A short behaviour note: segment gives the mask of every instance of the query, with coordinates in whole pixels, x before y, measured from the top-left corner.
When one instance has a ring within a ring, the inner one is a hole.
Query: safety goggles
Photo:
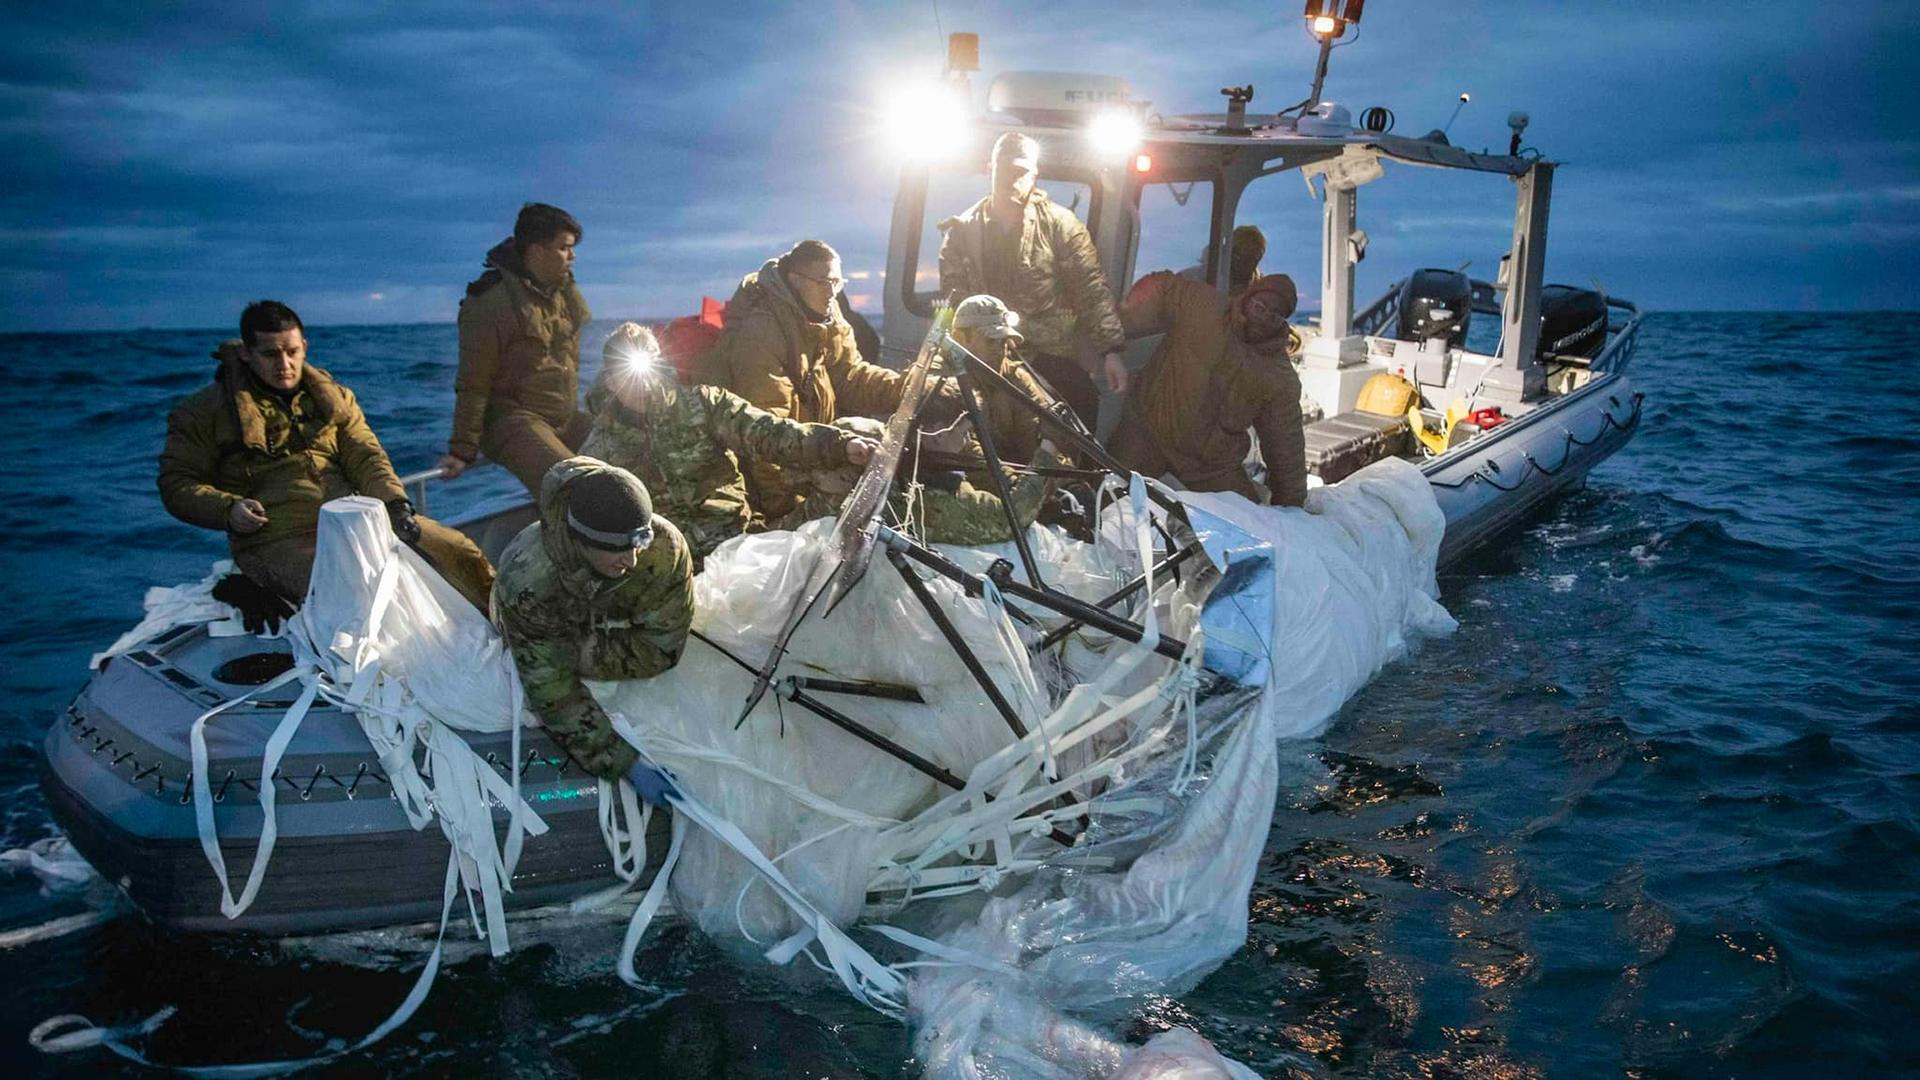
[[[596,529],[583,525],[570,509],[567,516],[567,525],[581,541],[589,546],[606,551],[620,552],[646,549],[652,542],[656,533],[650,521],[628,532],[614,532]]]

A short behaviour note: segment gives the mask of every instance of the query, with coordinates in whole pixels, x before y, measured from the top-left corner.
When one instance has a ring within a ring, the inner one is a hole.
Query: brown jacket
[[[1121,348],[1125,335],[1090,235],[1072,212],[1051,202],[1044,191],[1036,190],[1025,208],[1017,258],[1012,264],[1011,280],[998,280],[989,251],[988,196],[959,215],[940,222],[944,235],[939,254],[940,287],[956,301],[977,293],[992,294],[1020,315],[1026,350],[1072,358],[1091,369],[1098,357]]]
[[[294,536],[315,536],[320,505],[329,500],[356,493],[387,501],[406,497],[387,456],[351,392],[321,369],[307,363],[294,393],[285,399],[259,382],[239,354],[224,357],[212,384],[183,400],[169,415],[167,439],[160,458],[158,484],[164,505],[174,516],[195,526],[226,531],[231,507],[244,498],[254,498],[264,505],[270,521],[255,533],[229,536],[233,550],[238,553]]]
[[[726,326],[720,340],[701,358],[697,380],[727,389],[775,416],[805,422],[826,424],[846,415],[887,416],[898,406],[903,388],[902,373],[860,360],[852,329],[835,307],[823,318],[812,317],[787,285],[774,260],[768,260],[758,272],[747,275],[728,304]],[[757,511],[774,519],[793,509],[793,499],[777,465],[756,460],[746,472]]]
[[[1164,339],[1131,389],[1122,422],[1134,436],[1144,434],[1182,483],[1197,490],[1233,490],[1257,495],[1242,466],[1250,448],[1249,427],[1258,435],[1273,506],[1299,506],[1306,494],[1305,448],[1300,405],[1300,383],[1287,354],[1287,335],[1260,346],[1243,341],[1239,306],[1205,283],[1161,270],[1140,280],[1119,312],[1129,336],[1165,331]]]
[[[507,413],[525,410],[541,417],[558,430],[574,416],[578,387],[580,336],[592,314],[571,277],[551,289],[540,286],[527,273],[511,238],[492,248],[486,259],[487,271],[469,285],[458,315],[459,359],[450,452],[469,461],[493,444],[495,424]]]

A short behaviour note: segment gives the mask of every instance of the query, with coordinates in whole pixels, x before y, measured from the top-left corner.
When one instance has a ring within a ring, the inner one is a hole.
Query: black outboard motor
[[[1608,325],[1608,313],[1605,295],[1601,292],[1563,285],[1546,285],[1542,290],[1540,303],[1541,325],[1537,353],[1542,356],[1552,355],[1593,357],[1604,347]]]
[[[1471,314],[1472,284],[1466,274],[1459,271],[1429,268],[1416,271],[1403,283],[1398,296],[1398,323],[1395,339],[1416,342],[1437,337],[1444,338],[1451,347],[1464,344]]]

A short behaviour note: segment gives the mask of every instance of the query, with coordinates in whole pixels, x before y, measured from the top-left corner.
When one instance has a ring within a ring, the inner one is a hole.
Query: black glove
[[[392,529],[395,535],[410,546],[417,545],[421,539],[421,531],[411,502],[404,498],[392,499],[386,503]]]
[[[1036,519],[1040,524],[1058,526],[1075,539],[1090,543],[1094,540],[1093,524],[1087,507],[1069,487],[1064,486],[1055,490],[1042,502]],[[1081,490],[1080,494],[1085,494],[1084,486],[1076,484]]]
[[[297,606],[269,588],[241,574],[235,573],[227,576],[215,585],[211,594],[213,598],[238,610],[247,631],[256,634],[277,632],[284,621],[297,610]]]

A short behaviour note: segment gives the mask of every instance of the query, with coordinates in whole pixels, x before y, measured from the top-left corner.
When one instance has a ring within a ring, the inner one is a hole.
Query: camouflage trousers
[[[786,513],[760,523],[757,531],[789,531],[818,518],[836,516],[866,467],[848,463],[813,469],[791,468],[782,470],[782,475],[798,505]],[[885,422],[869,417],[849,416],[833,420],[832,426],[879,442],[885,433]]]

